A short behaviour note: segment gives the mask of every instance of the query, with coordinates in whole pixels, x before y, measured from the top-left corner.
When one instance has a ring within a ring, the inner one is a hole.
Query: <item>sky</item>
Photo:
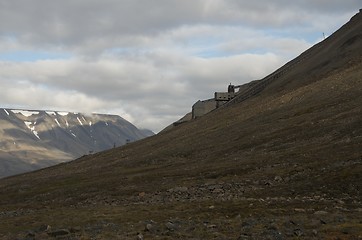
[[[191,111],[191,107],[196,101],[212,98],[215,91],[226,91],[228,83],[241,84],[262,78],[323,39],[323,34],[327,37],[347,22],[362,7],[361,0],[260,0],[256,1],[244,0],[44,0],[0,0],[0,107],[9,108],[67,111],[89,113],[117,114],[141,128],[146,128],[157,132]]]

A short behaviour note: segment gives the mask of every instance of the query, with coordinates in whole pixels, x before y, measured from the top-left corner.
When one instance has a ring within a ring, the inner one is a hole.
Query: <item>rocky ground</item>
[[[272,192],[277,188],[287,186],[287,180],[277,175],[274,179],[261,181],[249,180],[242,182],[221,182],[217,181],[199,185],[187,186],[179,186],[163,191],[158,191],[149,193],[141,192],[125,198],[97,197],[85,200],[74,205],[72,201],[68,200],[70,204],[65,211],[69,212],[71,208],[83,215],[92,214],[91,220],[84,225],[54,225],[41,219],[42,224],[33,226],[17,235],[17,239],[29,240],[34,239],[336,239],[362,239],[362,201],[359,195],[345,195],[336,197],[331,193],[320,193],[312,192],[308,195],[301,195],[293,192],[289,195],[269,197],[265,197],[265,192]],[[38,209],[32,210],[19,209],[0,212],[0,218],[26,219],[31,216],[50,214],[62,214],[62,210],[55,213],[53,209]],[[14,239],[13,236],[0,235],[2,239]],[[119,214],[119,219],[114,216]],[[160,213],[165,212],[164,217]]]

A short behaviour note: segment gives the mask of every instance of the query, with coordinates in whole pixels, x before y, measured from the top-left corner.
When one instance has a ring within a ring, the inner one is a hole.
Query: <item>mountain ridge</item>
[[[1,136],[0,149],[0,157],[2,164],[0,175],[2,177],[40,168],[71,160],[81,156],[118,146],[150,136],[151,132],[139,130],[133,125],[119,116],[106,114],[85,114],[74,112],[37,110],[11,109],[0,108],[0,132]]]

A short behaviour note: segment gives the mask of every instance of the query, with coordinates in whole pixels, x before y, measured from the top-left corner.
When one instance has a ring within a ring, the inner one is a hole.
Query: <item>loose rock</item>
[[[136,239],[139,240],[144,240],[144,238],[142,233],[138,233]]]
[[[325,215],[329,213],[325,211],[324,211],[317,211],[313,214],[316,215]]]
[[[171,231],[175,231],[176,229],[176,225],[175,224],[171,222],[167,222],[166,224],[166,228]]]
[[[53,237],[63,236],[71,234],[69,233],[71,232],[67,229],[60,229],[56,230],[53,231],[49,232],[48,231],[48,235],[49,235]]]

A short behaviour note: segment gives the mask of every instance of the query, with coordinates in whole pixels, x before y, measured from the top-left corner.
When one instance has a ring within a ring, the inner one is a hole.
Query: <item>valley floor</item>
[[[340,189],[330,190],[326,192],[314,190],[303,194],[297,190],[287,188],[289,180],[278,176],[268,181],[223,182],[210,180],[203,184],[191,186],[179,186],[163,191],[158,191],[151,193],[139,192],[124,198],[108,196],[96,196],[86,199],[82,202],[76,202],[71,199],[62,200],[50,207],[45,203],[35,208],[29,208],[25,205],[16,209],[0,209],[0,235],[1,239],[154,239],[362,239],[362,204],[360,196],[346,193],[342,194]],[[285,193],[279,197],[276,193]]]

